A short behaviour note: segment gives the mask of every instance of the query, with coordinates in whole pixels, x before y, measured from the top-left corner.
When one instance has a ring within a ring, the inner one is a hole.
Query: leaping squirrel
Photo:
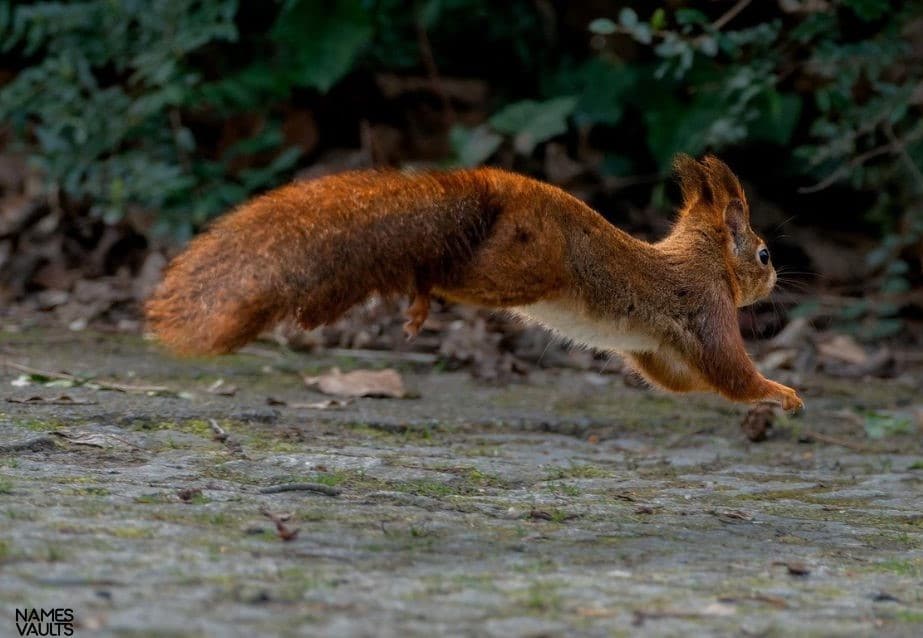
[[[411,295],[405,330],[415,336],[426,318],[431,296],[513,312],[577,343],[623,355],[650,383],[675,392],[714,391],[735,402],[772,401],[791,411],[804,407],[795,390],[762,377],[748,356],[739,329],[736,310],[768,295],[777,280],[766,245],[750,228],[747,201],[739,180],[723,162],[709,156],[700,161],[680,154],[674,164],[684,199],[672,232],[657,244],[641,241],[612,226],[594,210],[557,187],[492,167],[442,172],[357,171],[287,185],[257,197],[217,221],[173,260],[145,309],[150,328],[174,352],[190,355],[223,354],[237,349],[280,320],[294,317],[306,330],[331,322],[371,295]]]

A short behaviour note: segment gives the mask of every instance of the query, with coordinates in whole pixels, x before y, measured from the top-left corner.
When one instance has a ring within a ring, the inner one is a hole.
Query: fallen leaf
[[[746,521],[748,522],[753,520],[753,516],[750,514],[739,510],[721,509],[721,510],[716,509],[707,511],[718,518],[723,522],[742,521]]]
[[[772,428],[776,415],[776,408],[772,405],[764,403],[755,406],[748,410],[741,423],[741,429],[750,441],[754,442],[758,442],[766,440],[768,431]]]
[[[326,374],[314,377],[306,376],[303,381],[310,387],[315,387],[322,393],[336,396],[349,397],[403,398],[407,396],[402,379],[398,372],[394,369],[374,370],[359,370],[343,373],[337,368],[333,368]]]
[[[607,618],[615,616],[618,614],[618,610],[604,608],[592,607],[577,607],[574,612],[579,616],[590,618]]]
[[[795,576],[806,576],[810,574],[811,570],[806,564],[800,561],[774,561],[773,565],[785,566],[789,574]]]
[[[807,337],[812,330],[810,324],[806,318],[800,317],[791,320],[768,344],[774,349],[793,349],[797,350],[803,347]]]
[[[818,351],[824,356],[855,365],[862,365],[867,362],[868,356],[863,347],[859,344],[849,335],[837,335],[822,343],[818,344]]]
[[[736,611],[734,607],[731,605],[720,602],[712,602],[702,609],[702,614],[709,616],[726,616],[733,615]]]
[[[20,375],[14,379],[10,382],[12,386],[17,387],[26,387],[32,385],[32,380],[31,375]]]
[[[202,490],[199,488],[183,488],[177,491],[177,495],[181,500],[188,503],[193,499],[202,495]]]
[[[762,358],[759,363],[760,369],[766,372],[783,368],[790,368],[797,357],[799,350],[792,348],[785,348],[771,351]]]
[[[226,385],[223,379],[219,379],[207,387],[205,392],[212,394],[222,396],[234,396],[237,391],[237,385]]]
[[[267,508],[262,508],[261,513],[274,523],[279,538],[284,541],[291,541],[295,539],[299,532],[299,528],[291,528],[284,523],[291,518],[291,514],[276,514],[272,512]]]

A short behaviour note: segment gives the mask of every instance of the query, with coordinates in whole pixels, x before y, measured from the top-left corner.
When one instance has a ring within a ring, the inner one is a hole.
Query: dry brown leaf
[[[343,373],[337,368],[333,368],[327,373],[316,377],[308,376],[304,377],[304,381],[309,387],[313,387],[325,394],[344,397],[403,398],[407,396],[400,374],[395,369],[372,370],[359,370]]]
[[[849,335],[837,335],[826,341],[818,345],[818,351],[824,356],[855,365],[864,365],[868,360],[868,355],[863,347],[859,344]]]
[[[791,348],[785,348],[771,351],[762,358],[759,363],[760,369],[767,372],[783,368],[791,368],[798,355],[798,350]]]
[[[748,410],[741,423],[741,429],[750,441],[754,442],[758,442],[766,440],[768,432],[772,427],[776,417],[776,406],[766,403],[760,403]]]
[[[212,394],[220,396],[234,396],[238,390],[236,385],[225,384],[225,380],[220,378],[211,384],[206,388],[206,392]]]
[[[782,566],[786,567],[788,573],[793,576],[808,576],[811,572],[810,568],[805,562],[794,560],[789,560],[787,561],[775,561],[771,564],[774,566]]]

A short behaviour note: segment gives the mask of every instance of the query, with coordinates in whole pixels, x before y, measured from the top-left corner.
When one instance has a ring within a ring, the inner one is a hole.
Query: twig
[[[737,3],[710,25],[712,30],[719,31],[749,5],[752,0],[739,0]]]
[[[692,612],[668,611],[649,611],[635,610],[633,613],[632,625],[639,627],[643,625],[648,620],[671,619],[696,620],[713,617],[707,614]]]
[[[66,395],[63,395],[55,398],[49,398],[38,396],[32,396],[24,399],[20,399],[15,397],[7,397],[5,400],[10,403],[36,405],[96,405],[98,402],[90,400],[78,399],[74,399]]]
[[[807,437],[820,442],[836,445],[860,452],[870,452],[875,449],[856,442],[811,431],[809,431],[804,435]]]
[[[3,358],[2,363],[7,366],[28,374],[42,376],[54,379],[70,381],[78,385],[94,385],[102,389],[129,393],[134,392],[148,393],[171,392],[170,388],[163,386],[132,385],[89,378],[85,379],[68,373],[42,370],[11,361]]]
[[[180,139],[183,127],[179,110],[176,107],[169,110],[169,119],[177,155],[183,168],[189,170],[191,169],[191,162],[188,154],[184,148]]]
[[[415,21],[420,52],[422,61],[430,80],[433,90],[441,98],[443,109],[443,117],[446,125],[450,125],[454,123],[456,119],[456,115],[453,109],[449,98],[442,84],[429,39],[426,29],[419,15]]]
[[[440,358],[436,355],[427,353],[411,352],[382,351],[374,350],[341,348],[324,348],[318,353],[339,357],[352,357],[357,359],[378,360],[395,360],[412,362],[417,363],[435,363]]]
[[[753,601],[766,603],[779,609],[783,609],[789,606],[786,600],[781,597],[768,594],[763,594],[756,593],[737,596],[726,596],[718,598],[718,602],[727,603],[736,603],[742,601]]]
[[[870,160],[882,155],[891,154],[906,154],[905,146],[923,135],[923,127],[902,139],[895,138],[889,139],[888,143],[872,149],[855,157],[849,162],[836,170],[818,183],[812,186],[799,188],[798,192],[804,194],[811,194],[827,188],[847,174],[851,170],[860,166]]]
[[[913,174],[917,181],[918,189],[923,189],[923,174],[908,153],[906,147],[906,142],[901,142],[894,133],[892,122],[886,120],[884,126],[885,133],[895,150],[907,166],[909,171]]]
[[[229,434],[219,425],[215,419],[209,417],[208,421],[211,428],[214,433],[214,439],[219,442],[224,442],[228,440]]]
[[[231,438],[229,433],[222,428],[215,419],[209,417],[208,421],[210,427],[214,434],[213,439],[224,444],[228,451],[246,458],[241,444],[238,440]]]
[[[317,483],[293,483],[291,484],[283,484],[266,487],[259,490],[259,494],[271,494],[296,491],[308,491],[323,494],[331,497],[335,497],[341,494],[342,490],[338,487]]]
[[[261,513],[272,521],[276,528],[278,536],[284,541],[292,541],[297,537],[299,530],[298,528],[291,528],[286,525],[282,516],[274,514],[267,508],[262,508]]]

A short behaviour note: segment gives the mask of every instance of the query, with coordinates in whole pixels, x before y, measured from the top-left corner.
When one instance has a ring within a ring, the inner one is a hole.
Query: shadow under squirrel
[[[577,343],[623,355],[650,383],[675,392],[714,391],[735,402],[772,401],[791,411],[804,406],[795,390],[762,377],[748,356],[738,326],[737,309],[768,295],[777,280],[765,244],[749,227],[748,204],[739,180],[725,164],[711,156],[699,161],[681,154],[674,163],[684,199],[672,232],[658,243],[645,243],[616,228],[582,202],[557,187],[491,167],[443,172],[356,171],[283,186],[253,199],[217,221],[171,262],[161,283],[145,306],[149,327],[172,351],[193,356],[234,351],[283,318],[294,318],[306,329],[329,323],[372,294],[412,296],[405,330],[415,336],[427,316],[430,296],[513,312]]]

